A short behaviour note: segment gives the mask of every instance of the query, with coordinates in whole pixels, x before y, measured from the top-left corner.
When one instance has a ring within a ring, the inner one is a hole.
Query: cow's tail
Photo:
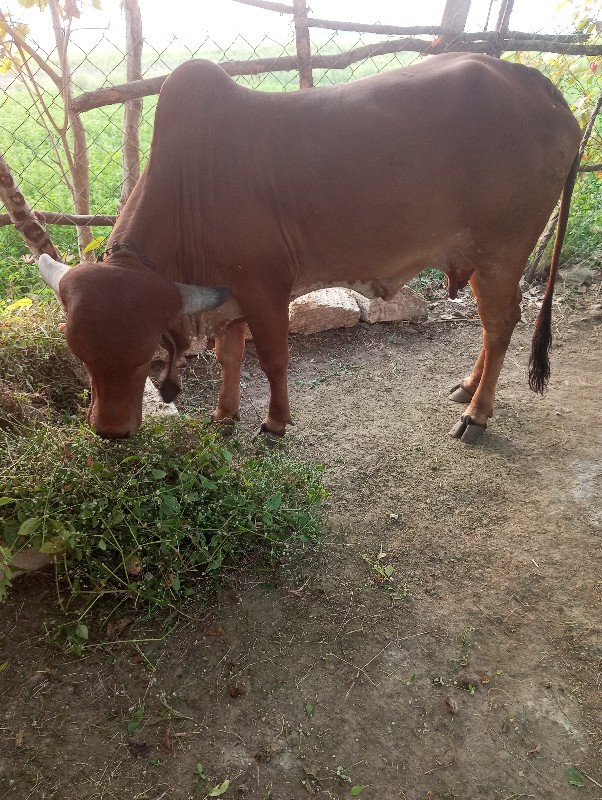
[[[531,355],[529,363],[529,386],[533,391],[543,394],[547,385],[550,375],[549,353],[552,342],[551,320],[552,312],[552,303],[560,256],[567,224],[571,199],[580,160],[579,152],[574,160],[566,180],[560,205],[556,235],[550,269],[543,301],[536,323],[535,331],[532,342]]]

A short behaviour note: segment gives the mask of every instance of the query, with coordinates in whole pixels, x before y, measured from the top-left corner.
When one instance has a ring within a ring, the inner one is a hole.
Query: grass
[[[58,556],[55,567],[65,608],[76,605],[78,623],[85,619],[96,600],[110,596],[117,604],[152,611],[158,608],[179,609],[185,599],[196,594],[199,578],[221,574],[244,563],[274,564],[294,547],[314,539],[318,530],[318,510],[324,495],[318,470],[240,438],[229,439],[227,449],[207,421],[183,417],[166,417],[149,420],[135,439],[119,443],[105,442],[81,425],[36,425],[28,436],[4,433],[0,444],[7,456],[0,470],[0,498],[4,562],[0,590],[6,592],[11,582],[10,558],[27,546]]]

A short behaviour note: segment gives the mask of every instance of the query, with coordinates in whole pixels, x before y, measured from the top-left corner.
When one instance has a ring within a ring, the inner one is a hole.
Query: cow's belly
[[[320,289],[335,287],[346,288],[351,289],[371,299],[376,298],[389,299],[395,295],[399,290],[413,275],[391,278],[381,278],[365,281],[360,280],[354,281],[320,281],[304,285],[302,284],[294,287],[291,297],[293,299]]]

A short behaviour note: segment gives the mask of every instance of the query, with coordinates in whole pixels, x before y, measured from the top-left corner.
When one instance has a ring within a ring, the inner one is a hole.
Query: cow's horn
[[[181,314],[194,314],[199,313],[213,309],[223,304],[227,299],[230,293],[229,288],[212,288],[178,283],[174,283],[180,292],[182,299],[182,305]]]
[[[58,295],[58,289],[60,281],[64,275],[70,268],[62,263],[55,260],[47,254],[43,253],[38,257],[38,264],[41,275],[45,283]]]

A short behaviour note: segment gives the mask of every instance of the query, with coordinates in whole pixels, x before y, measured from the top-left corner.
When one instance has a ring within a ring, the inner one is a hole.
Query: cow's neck
[[[132,268],[151,269],[164,276],[174,279],[181,279],[180,258],[180,223],[176,218],[175,210],[165,197],[154,197],[150,191],[144,191],[145,174],[143,174],[117,220],[109,239],[108,246],[111,259],[115,259],[118,250],[120,263]]]

